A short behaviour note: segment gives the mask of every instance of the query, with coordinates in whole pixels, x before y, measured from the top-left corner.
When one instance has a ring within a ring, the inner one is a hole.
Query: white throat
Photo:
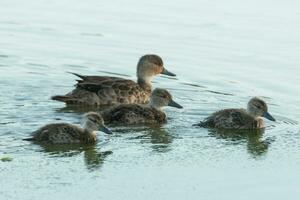
[[[149,90],[151,90],[152,85],[151,80],[152,82],[153,77],[142,77],[144,78],[139,77],[138,80],[138,84],[143,88]]]
[[[149,103],[148,104],[149,107],[152,107],[158,110],[162,110],[163,107],[156,104],[150,99]]]
[[[144,84],[151,85],[152,81],[154,77],[152,76],[145,76],[143,77],[138,77],[138,80],[142,81]]]
[[[246,110],[248,114],[255,118],[260,118],[260,116],[252,112],[250,108],[248,107],[247,106],[247,110]]]
[[[146,76],[148,77],[144,77],[143,79],[145,82],[145,83],[150,85],[153,79],[153,76]]]

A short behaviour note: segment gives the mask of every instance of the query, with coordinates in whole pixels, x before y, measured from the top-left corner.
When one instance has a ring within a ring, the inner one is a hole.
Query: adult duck
[[[145,55],[140,58],[137,65],[137,82],[130,80],[122,78],[117,77],[101,76],[86,76],[72,73],[80,78],[80,80],[77,80],[76,88],[68,94],[64,95],[59,95],[51,97],[54,100],[61,101],[67,104],[76,104],[90,106],[107,106],[119,104],[123,104],[138,103],[142,104],[147,103],[151,94],[152,89],[151,82],[154,77],[159,74],[162,74],[170,76],[177,76],[164,68],[163,59],[157,55],[150,54],[152,55]]]

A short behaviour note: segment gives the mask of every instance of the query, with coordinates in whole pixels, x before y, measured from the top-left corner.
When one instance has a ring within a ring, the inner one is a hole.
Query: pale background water
[[[284,199],[298,199],[300,194],[300,125],[299,73],[300,61],[300,2],[295,0],[226,0],[165,0],[142,1],[138,0],[81,1],[69,0],[0,0],[0,158],[11,157],[11,162],[0,162],[0,199],[103,199]],[[80,124],[81,112],[71,109],[66,109],[62,103],[51,101],[50,96],[57,94],[64,94],[73,88],[75,77],[64,72],[70,71],[86,74],[104,75],[113,72],[135,79],[135,69],[138,58],[145,53],[156,53],[163,57],[166,68],[178,75],[174,80],[161,76],[154,79],[154,87],[161,87],[169,89],[177,101],[185,107],[181,110],[166,108],[170,121],[159,128],[142,128],[113,127],[114,135],[109,137],[100,132],[98,145],[86,147],[70,146],[64,148],[40,146],[21,140],[43,124],[62,120]],[[267,128],[264,134],[240,135],[225,134],[191,126],[215,110],[230,107],[244,107],[251,96],[263,96],[268,103],[270,111],[278,121],[272,122],[266,120]]]

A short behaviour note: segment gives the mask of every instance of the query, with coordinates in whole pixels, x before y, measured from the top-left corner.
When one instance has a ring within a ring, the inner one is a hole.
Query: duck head
[[[162,58],[157,55],[151,54],[147,54],[149,55],[145,55],[140,58],[137,65],[137,72],[138,82],[141,84],[146,84],[151,85],[151,81],[155,75],[162,74],[170,76],[176,76],[175,74],[167,70],[164,66]]]
[[[276,121],[275,120],[272,116],[268,111],[268,108],[266,102],[261,99],[257,97],[253,97],[248,103],[247,108],[247,112],[254,117],[263,117],[272,121]]]
[[[90,112],[84,115],[84,119],[85,123],[84,124],[84,128],[88,130],[89,132],[93,132],[98,130],[103,132],[107,134],[112,134],[112,132],[104,125],[104,121],[101,115],[95,112]]]
[[[152,93],[150,99],[150,106],[154,107],[158,109],[162,109],[161,108],[166,106],[175,107],[180,109],[183,108],[180,104],[176,103],[172,98],[172,96],[167,90],[159,88],[156,88]]]

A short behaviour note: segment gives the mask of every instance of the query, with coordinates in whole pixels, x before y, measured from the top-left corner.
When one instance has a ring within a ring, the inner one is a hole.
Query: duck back
[[[77,126],[71,124],[65,123],[58,123],[56,124],[49,124],[45,126],[42,127],[36,131],[32,133],[32,137],[33,136],[30,140],[43,143],[61,144],[88,143],[94,143],[96,140],[96,136],[92,134],[90,134],[83,129]]]
[[[60,95],[52,97],[52,99],[64,102],[68,104],[79,104],[95,106],[106,106],[120,104],[124,104],[137,103],[144,104],[148,102],[151,94],[151,88],[146,88],[142,87],[134,81],[116,77],[96,76],[89,76],[81,80],[79,79],[75,89],[66,95]]]
[[[134,104],[129,104],[127,105],[120,105],[111,109],[109,109],[103,112],[102,115],[105,121],[105,123],[110,124],[161,124],[166,122],[166,117],[165,113],[161,111],[154,108],[142,105]]]

